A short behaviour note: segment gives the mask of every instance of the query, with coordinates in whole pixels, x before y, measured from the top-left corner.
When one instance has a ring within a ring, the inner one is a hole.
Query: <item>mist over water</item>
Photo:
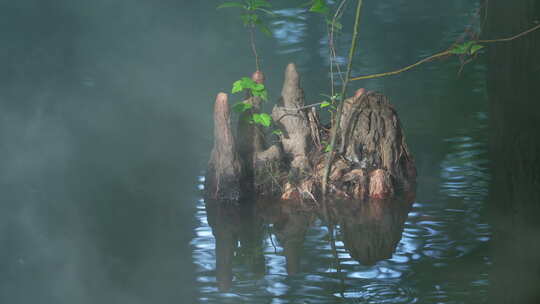
[[[203,169],[207,151],[211,123],[209,114],[211,95],[204,86],[211,86],[212,80],[200,81],[209,69],[208,48],[202,46],[205,28],[196,27],[198,5],[193,3],[188,11],[180,1],[137,1],[121,2],[98,1],[0,1],[2,47],[0,85],[0,178],[1,204],[0,303],[131,303],[166,302],[170,299],[194,299],[194,294],[189,242],[191,237],[195,176]]]
[[[239,303],[297,303],[304,299],[324,303],[343,301],[374,303],[468,303],[471,291],[478,302],[485,298],[487,275],[491,263],[487,246],[492,236],[485,212],[487,187],[490,178],[486,170],[487,113],[484,62],[481,56],[458,76],[459,62],[452,60],[431,63],[396,77],[353,83],[351,90],[361,86],[387,94],[398,111],[419,171],[417,196],[405,224],[402,238],[393,257],[373,266],[361,265],[349,256],[342,243],[338,249],[344,260],[347,282],[344,300],[333,275],[325,227],[320,221],[308,226],[300,275],[290,278],[284,277],[284,259],[279,242],[264,236],[265,274],[255,273],[237,264],[231,293],[221,294],[216,289],[214,240],[197,178],[203,175],[212,145],[212,107],[217,92],[229,92],[232,82],[255,71],[247,34],[234,10],[215,10],[220,1],[150,0],[115,1],[103,0],[0,0],[0,244],[0,303]],[[449,46],[462,33],[478,6],[470,1],[435,2],[394,0],[365,2],[358,55],[353,74],[362,75],[399,68]],[[269,23],[273,36],[256,35],[271,102],[268,109],[278,96],[286,63],[297,62],[308,102],[320,101],[320,94],[329,92],[326,34],[320,17],[290,8],[299,3],[272,0],[278,16]],[[351,38],[347,31],[337,41],[341,56],[345,54]],[[351,16],[346,17],[344,28],[350,27]],[[240,101],[241,96],[232,96],[230,102]]]

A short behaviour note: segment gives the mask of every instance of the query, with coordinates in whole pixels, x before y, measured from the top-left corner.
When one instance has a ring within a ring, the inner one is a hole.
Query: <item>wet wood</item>
[[[246,96],[253,107],[240,116],[238,126],[238,145],[237,149],[229,126],[228,107],[224,106],[219,96],[216,102],[216,139],[209,170],[215,170],[214,186],[209,188],[220,197],[238,197],[237,189],[241,188],[243,193],[251,193],[257,195],[278,195],[284,200],[305,200],[318,201],[320,197],[325,155],[323,141],[329,142],[327,131],[321,124],[315,108],[305,107],[304,94],[298,72],[294,64],[290,63],[285,70],[284,81],[280,99],[272,111],[272,116],[275,126],[282,131],[277,142],[268,148],[270,133],[258,125],[248,123],[246,118],[260,112],[261,99],[251,96]],[[346,199],[364,200],[368,198],[382,199],[391,197],[404,192],[414,191],[416,175],[414,160],[408,148],[398,115],[386,96],[360,88],[349,98],[344,101],[344,110],[338,133],[336,153],[329,178],[329,194]],[[220,187],[216,186],[217,181],[226,181],[231,188],[225,192],[220,193]],[[257,71],[251,78],[260,83],[264,82],[264,75]],[[214,154],[223,152],[223,156]]]
[[[230,113],[227,94],[223,93],[219,93],[216,98],[214,109],[214,145],[212,150],[205,181],[205,189],[207,197],[217,200],[238,200],[240,196],[241,162],[240,163],[230,122]]]
[[[307,116],[304,110],[300,110],[304,105],[304,94],[303,90],[300,86],[300,77],[294,64],[290,63],[287,67],[285,73],[285,78],[280,100],[277,106],[273,107],[272,117],[276,124],[283,132],[280,138],[285,154],[291,159],[290,164],[291,168],[299,170],[303,172],[309,169],[310,165],[307,154],[310,147],[309,144],[310,131]]]

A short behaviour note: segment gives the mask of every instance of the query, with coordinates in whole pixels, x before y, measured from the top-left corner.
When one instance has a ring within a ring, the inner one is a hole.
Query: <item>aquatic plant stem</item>
[[[327,193],[327,184],[332,162],[333,162],[336,140],[343,109],[344,97],[346,93],[347,87],[351,73],[353,60],[354,55],[357,47],[358,33],[360,21],[360,16],[363,0],[358,0],[356,9],[354,26],[351,44],[349,51],[348,61],[347,68],[345,76],[345,80],[342,85],[341,94],[339,98],[340,100],[337,111],[335,123],[332,127],[331,131],[330,150],[327,155],[322,183],[322,194],[324,198]]]

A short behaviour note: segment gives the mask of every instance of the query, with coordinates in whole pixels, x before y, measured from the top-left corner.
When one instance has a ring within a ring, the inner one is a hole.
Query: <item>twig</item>
[[[355,20],[351,45],[349,52],[347,68],[345,78],[345,82],[343,83],[340,97],[341,101],[338,106],[336,117],[336,121],[331,131],[330,151],[328,152],[326,161],[322,183],[322,192],[323,198],[326,194],[327,184],[333,158],[334,147],[336,142],[337,132],[339,125],[343,108],[343,96],[345,95],[351,72],[354,54],[357,46],[358,32],[360,20],[360,16],[362,5],[362,0],[358,0],[356,9]]]
[[[332,20],[332,23],[330,24],[329,39],[330,61],[331,75],[332,96],[334,96],[335,92],[333,72],[333,66],[336,61],[337,57],[334,42],[335,25],[337,20],[343,13],[343,9],[347,1],[348,0],[342,0],[338,6]],[[336,64],[336,69],[340,78],[342,83],[346,82],[345,81],[343,74],[340,68],[339,64]]]
[[[415,63],[400,69],[394,71],[382,73],[368,75],[351,78],[350,81],[360,80],[365,79],[377,78],[398,74],[404,72],[422,64],[428,62],[437,58],[443,57],[449,55],[451,55],[450,50],[445,50],[447,51],[440,52],[419,61]]]
[[[342,84],[345,82],[339,63],[337,63],[337,58],[335,46],[334,41],[335,25],[338,18],[341,18],[347,0],[342,0],[338,6],[335,13],[329,26],[328,41],[329,49],[330,69],[331,91],[331,95],[335,97],[335,92],[334,73],[333,68],[335,63],[337,72]],[[331,112],[331,122],[334,123],[334,114],[335,113]]]
[[[425,63],[435,59],[450,55],[452,55],[451,50],[445,50],[447,51],[440,52],[430,56],[415,63],[407,66],[403,68],[393,71],[362,76],[356,77],[349,79],[349,81],[353,81],[367,79],[377,78],[399,74],[406,71]],[[506,38],[495,39],[485,40],[477,40],[476,43],[485,43],[506,42],[514,40],[532,32],[536,30],[540,29],[540,25],[537,25],[525,31],[510,37]]]
[[[291,111],[295,110],[298,111],[318,106],[328,101],[324,101],[322,102],[321,102],[304,106],[296,108],[287,108],[283,107],[283,109],[287,110],[291,110]]]
[[[249,28],[250,36],[250,42],[252,50],[253,53],[255,58],[256,64],[256,71],[260,71],[260,61],[256,48],[254,36],[254,26],[250,26]]]
[[[525,31],[515,35],[507,38],[503,38],[486,40],[479,40],[476,42],[481,43],[485,43],[504,42],[511,41],[516,39],[527,34],[536,30],[540,29],[540,24],[539,24]]]

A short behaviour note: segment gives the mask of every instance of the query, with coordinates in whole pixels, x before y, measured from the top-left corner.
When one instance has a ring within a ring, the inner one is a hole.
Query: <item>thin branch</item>
[[[254,26],[250,26],[249,28],[250,36],[250,40],[251,48],[255,58],[256,66],[256,71],[260,71],[260,61],[256,48],[254,36]]]
[[[330,59],[331,58],[330,64],[331,66],[331,78],[332,92],[332,96],[335,95],[334,88],[333,71],[332,67],[333,63],[336,65],[336,69],[341,80],[342,85],[345,81],[339,64],[335,64],[337,61],[337,54],[334,42],[335,26],[337,19],[341,17],[344,11],[344,7],[347,1],[348,0],[342,0],[340,4],[339,4],[333,17],[332,22],[330,25],[329,40]]]
[[[430,56],[415,63],[407,66],[403,68],[393,71],[382,73],[373,74],[351,78],[350,81],[354,81],[358,80],[378,78],[399,74],[406,71],[418,66],[422,64],[441,57],[452,55],[451,50],[445,50],[447,51],[440,52]],[[476,43],[485,43],[506,42],[514,40],[532,32],[536,30],[540,29],[540,24],[525,31],[510,37],[506,38],[495,39],[487,40],[477,40]]]
[[[360,80],[365,79],[377,78],[398,74],[406,71],[418,66],[422,64],[438,58],[446,56],[451,55],[450,50],[445,50],[447,51],[440,52],[419,61],[415,63],[400,69],[394,71],[382,73],[368,75],[351,78],[350,81]]]
[[[362,5],[362,0],[358,0],[355,16],[355,20],[351,45],[349,52],[347,68],[345,78],[345,82],[343,83],[340,97],[341,101],[338,106],[337,113],[335,125],[333,125],[331,132],[330,150],[327,155],[322,183],[322,193],[323,197],[326,195],[328,179],[334,154],[334,147],[335,145],[340,122],[343,109],[343,97],[345,96],[352,69],[352,66],[355,50],[356,52],[358,36],[360,20],[360,16]]]
[[[322,101],[324,102],[319,102],[317,103],[304,106],[296,108],[287,108],[283,107],[283,109],[288,110],[294,110],[298,111],[306,109],[313,107],[315,107],[327,102],[328,101]]]
[[[540,24],[539,24],[525,31],[510,37],[506,38],[495,39],[485,40],[479,40],[476,42],[481,43],[485,43],[504,42],[511,41],[516,39],[527,34],[536,30],[540,29]]]

